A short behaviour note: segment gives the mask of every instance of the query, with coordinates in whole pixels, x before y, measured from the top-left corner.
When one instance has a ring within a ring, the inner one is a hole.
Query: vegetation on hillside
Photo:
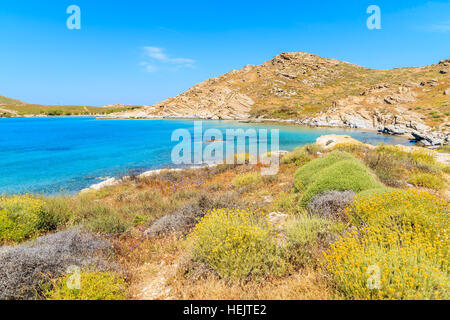
[[[138,109],[142,107],[130,105],[124,106],[110,106],[99,108],[100,107],[69,105],[62,105],[54,106],[50,105],[28,104],[16,99],[0,96],[0,118],[23,116],[60,116],[93,115],[107,115],[113,113]]]
[[[260,171],[262,164],[222,165],[195,170],[167,171],[155,176],[129,179],[122,184],[74,196],[47,197],[26,195],[2,197],[0,203],[0,253],[1,269],[12,274],[6,282],[0,270],[0,298],[101,299],[147,298],[156,299],[449,299],[448,204],[448,166],[436,161],[427,150],[388,146],[371,147],[361,144],[339,144],[329,151],[314,145],[303,146],[284,156],[277,176],[261,176]],[[72,274],[66,270],[71,264],[81,268],[81,289],[73,290],[64,285]],[[27,277],[20,276],[25,270],[16,266],[37,265],[39,271]],[[28,289],[19,293],[15,288]]]

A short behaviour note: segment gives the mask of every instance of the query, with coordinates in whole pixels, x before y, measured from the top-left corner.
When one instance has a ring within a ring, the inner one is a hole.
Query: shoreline
[[[419,146],[432,150],[449,144],[442,140],[442,144],[433,144],[433,139],[429,137],[439,133],[439,131],[432,131],[427,134],[411,132],[396,132],[396,128],[392,129],[385,125],[383,128],[359,127],[354,127],[350,125],[329,125],[304,123],[299,120],[289,119],[263,119],[255,118],[217,119],[188,117],[111,117],[103,115],[63,115],[57,116],[35,115],[24,115],[26,116],[0,118],[0,119],[21,118],[59,118],[82,117],[91,117],[97,120],[175,120],[220,121],[224,121],[253,124],[262,124],[267,123],[283,125],[289,125],[308,128],[320,128],[343,129],[355,130],[363,132],[375,132],[381,135],[388,136],[393,136],[407,139]]]
[[[335,135],[325,135],[318,137],[314,143],[321,145],[326,149],[339,143],[344,143],[348,141],[362,144],[371,148],[375,148],[376,146],[355,139],[346,135]],[[181,172],[189,170],[197,170],[216,167],[225,163],[221,162],[219,163],[213,163],[177,168],[165,168],[148,170],[141,173],[136,176],[138,178],[144,178],[158,175],[163,172]],[[127,181],[132,177],[129,176],[124,176],[119,178],[113,177],[106,178],[105,180],[78,191],[77,195],[88,192],[97,191],[110,186],[115,186]],[[443,153],[428,149],[433,155],[437,162],[444,164],[450,164],[450,154]],[[392,146],[399,146],[410,152],[416,149],[426,149],[418,146],[409,146],[398,144]],[[286,150],[277,150],[279,160],[286,154],[290,152]],[[330,144],[331,140],[334,142]]]
[[[439,130],[424,130],[419,128],[420,126],[411,122],[409,124],[392,123],[394,124],[380,124],[377,126],[365,119],[358,122],[350,123],[340,121],[324,120],[320,118],[312,118],[308,117],[302,120],[298,119],[279,119],[257,118],[245,118],[223,119],[191,117],[145,116],[117,116],[103,115],[95,119],[102,120],[183,120],[216,121],[230,121],[254,124],[269,123],[285,125],[301,126],[311,128],[325,128],[348,129],[358,130],[372,132],[376,132],[383,135],[401,137],[408,139],[419,146],[431,149],[435,149],[450,144],[450,136],[444,132]]]
[[[355,130],[363,132],[375,132],[381,135],[389,136],[393,136],[405,138],[412,140],[415,138],[409,133],[397,134],[390,134],[381,132],[379,129],[373,128],[354,127],[347,125],[313,125],[305,123],[302,123],[297,120],[291,119],[261,119],[257,118],[215,119],[206,118],[184,117],[154,117],[150,118],[138,117],[135,118],[131,117],[116,117],[100,116],[94,118],[97,120],[166,120],[182,120],[205,121],[214,121],[235,122],[253,124],[261,124],[268,123],[284,125],[290,125],[298,127],[311,128],[323,128],[342,129]]]
[[[165,168],[148,170],[141,173],[136,176],[138,178],[144,178],[154,176],[159,174],[163,172],[180,172],[188,170],[198,170],[206,168],[213,168],[223,163],[207,164],[187,167],[179,168]],[[79,191],[76,195],[84,193],[93,191],[97,191],[107,187],[115,186],[127,181],[132,177],[128,176],[122,176],[124,177],[117,178],[113,177],[107,178],[103,181],[99,183],[90,186]]]

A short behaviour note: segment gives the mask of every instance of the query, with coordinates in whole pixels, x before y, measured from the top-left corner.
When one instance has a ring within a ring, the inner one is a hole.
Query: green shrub
[[[405,159],[410,157],[410,153],[406,151],[401,147],[400,146],[386,145],[380,145],[376,148],[376,152],[391,155],[398,159]]]
[[[294,184],[297,191],[305,190],[307,186],[313,182],[322,170],[338,162],[348,159],[354,158],[349,154],[345,152],[335,151],[326,156],[321,158],[316,159],[308,163],[302,167],[295,173],[294,180]]]
[[[387,187],[382,186],[382,187],[372,189],[368,189],[360,192],[357,196],[359,198],[369,198],[374,196],[377,195],[393,192],[397,190],[399,190],[398,189]]]
[[[296,166],[300,166],[305,164],[315,158],[318,152],[322,150],[317,144],[311,144],[300,147],[299,147],[290,152],[281,158],[281,163],[284,164],[295,164]]]
[[[281,193],[280,193],[275,201],[275,210],[278,211],[288,214],[296,215],[299,211],[301,209],[299,206],[299,193],[283,192]]]
[[[16,195],[18,196],[4,197],[0,197],[0,243],[5,242],[20,242],[38,235],[42,231],[53,227],[47,217],[47,213],[44,209],[45,203],[40,199],[27,195]]]
[[[124,233],[132,222],[128,223],[123,219],[116,213],[112,211],[108,210],[103,214],[98,214],[87,221],[85,224],[89,230],[103,234],[112,235],[118,235]]]
[[[47,214],[46,219],[48,227],[53,227],[53,229],[64,227],[66,227],[70,221],[73,213],[72,212],[74,209],[72,205],[72,201],[70,197],[60,196],[56,197],[47,197],[42,199],[45,203],[44,209]]]
[[[80,274],[80,289],[70,289],[67,284],[71,282],[71,277],[74,275],[67,275],[56,280],[52,289],[46,292],[47,299],[52,300],[124,300],[126,287],[125,282],[119,274],[112,272],[90,272],[82,271]]]
[[[300,202],[301,206],[306,206],[309,202],[311,198],[318,194],[331,190],[343,191],[350,190],[357,193],[366,190],[382,187],[382,184],[378,182],[366,167],[356,159],[353,158],[348,160],[340,161],[320,171],[320,173],[314,176],[316,177],[315,181],[308,186]]]
[[[229,280],[242,280],[250,278],[259,279],[272,274],[281,275],[286,272],[287,266],[281,255],[282,248],[278,247],[274,232],[269,224],[264,220],[256,217],[254,213],[242,210],[216,209],[206,214],[196,226],[191,236],[193,241],[193,255],[196,260],[207,264],[219,273],[222,278]]]
[[[345,226],[343,223],[337,223],[327,219],[313,217],[309,217],[305,215],[289,222],[286,228],[286,232],[288,243],[288,251],[289,260],[292,264],[301,266],[312,265],[316,263],[321,253],[320,243],[322,239],[327,243],[330,237],[332,237],[340,233],[344,230]]]
[[[413,160],[418,164],[429,165],[435,165],[436,163],[433,153],[428,150],[424,149],[416,149],[412,151],[410,155]]]
[[[411,175],[408,181],[411,184],[418,187],[423,187],[432,189],[439,190],[443,189],[445,187],[445,183],[441,177],[432,174],[426,173],[417,173],[412,175]]]
[[[254,172],[250,172],[245,174],[236,176],[232,181],[232,185],[237,188],[247,187],[250,186],[254,186],[261,181],[261,175],[258,173]]]
[[[392,187],[406,187],[406,183],[404,180],[407,175],[407,173],[412,165],[408,159],[409,158],[399,158],[394,154],[386,152],[381,152],[377,150],[371,150],[365,153],[363,157],[365,163],[369,168],[373,170],[380,180],[385,184]]]
[[[126,231],[133,223],[133,219],[136,215],[136,211],[130,212],[129,215],[129,219],[124,218],[128,213],[119,214],[121,211],[101,202],[95,201],[86,196],[79,196],[75,198],[65,197],[59,197],[51,199],[47,199],[47,207],[49,211],[54,216],[62,223],[67,226],[78,225],[86,226],[90,231],[97,232],[104,234],[120,234]],[[157,206],[155,201],[154,206]]]
[[[284,164],[294,164],[299,166],[304,164],[308,162],[310,160],[308,154],[302,149],[304,148],[297,148],[285,155],[281,158],[281,163]]]

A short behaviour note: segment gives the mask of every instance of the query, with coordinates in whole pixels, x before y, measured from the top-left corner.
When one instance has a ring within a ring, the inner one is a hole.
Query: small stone
[[[268,215],[268,218],[267,218],[270,223],[275,226],[280,226],[287,222],[286,221],[289,215],[277,212],[273,212]]]

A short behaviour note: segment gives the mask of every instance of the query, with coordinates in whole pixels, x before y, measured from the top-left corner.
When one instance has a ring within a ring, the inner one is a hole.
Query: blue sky
[[[241,67],[247,64],[260,64],[281,52],[304,51],[377,69],[433,64],[450,56],[450,1],[387,0],[295,1],[240,0],[168,1],[77,0],[31,1],[16,0],[0,2],[0,94],[20,99],[30,103],[101,105],[116,103],[133,104],[152,104],[184,91],[196,83]],[[366,27],[367,7],[374,4],[381,8],[382,30],[370,30]],[[78,5],[81,10],[81,30],[69,30],[66,26],[67,15],[66,10],[69,5]]]

